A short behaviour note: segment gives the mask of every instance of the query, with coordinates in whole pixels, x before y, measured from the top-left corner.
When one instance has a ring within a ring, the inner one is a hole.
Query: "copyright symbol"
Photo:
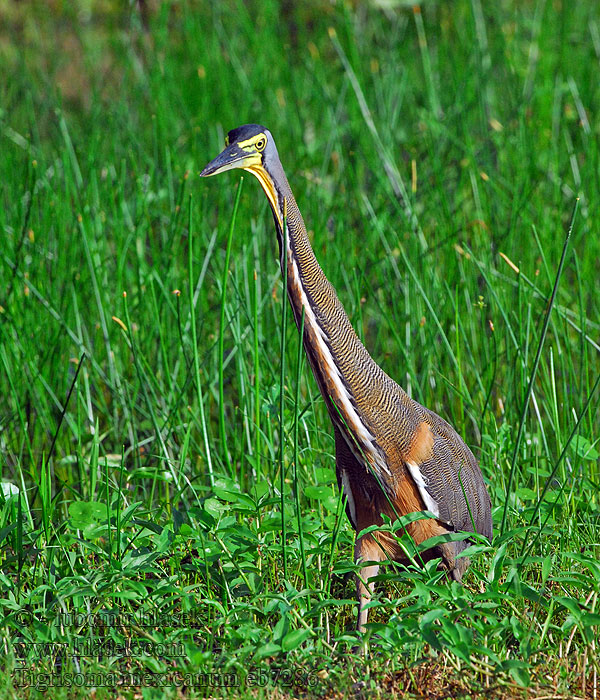
[[[25,627],[30,626],[33,620],[33,614],[27,611],[21,610],[16,613],[14,617],[15,622],[19,625]]]

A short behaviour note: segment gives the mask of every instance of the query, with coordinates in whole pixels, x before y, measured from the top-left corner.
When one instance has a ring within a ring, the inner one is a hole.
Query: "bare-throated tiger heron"
[[[417,520],[407,525],[405,529],[417,545],[432,537],[458,531],[478,532],[491,540],[492,532],[490,499],[475,457],[454,429],[438,415],[417,403],[377,365],[357,336],[334,289],[325,276],[312,250],[305,225],[283,169],[273,137],[266,127],[250,124],[228,132],[226,147],[200,174],[208,176],[237,168],[245,169],[257,177],[267,196],[273,213],[279,243],[282,271],[287,264],[287,293],[298,328],[303,323],[303,344],[314,375],[327,407],[334,428],[337,481],[347,498],[346,511],[357,534],[369,526],[383,524],[382,513],[394,520],[409,513],[427,510],[436,517]],[[380,561],[407,561],[406,551],[393,534],[377,531],[356,538],[355,562],[365,562],[357,577],[358,628],[362,630],[367,618],[365,604],[372,596],[374,585],[370,578],[377,575]],[[423,553],[423,560],[438,557],[452,579],[460,581],[469,563],[468,558],[456,556],[467,547],[466,541],[444,541]]]

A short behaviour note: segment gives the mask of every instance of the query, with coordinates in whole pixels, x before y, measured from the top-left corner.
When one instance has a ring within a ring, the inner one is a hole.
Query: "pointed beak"
[[[240,168],[244,169],[254,165],[260,164],[261,160],[259,153],[249,154],[243,150],[236,144],[232,144],[224,149],[217,157],[207,164],[200,174],[201,177],[205,177],[210,176],[233,169]]]

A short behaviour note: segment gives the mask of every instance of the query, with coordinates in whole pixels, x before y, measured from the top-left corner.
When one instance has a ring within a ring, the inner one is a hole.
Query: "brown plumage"
[[[247,125],[229,132],[226,149],[202,171],[203,177],[234,168],[246,169],[258,178],[270,202],[278,236],[282,267],[287,264],[288,296],[298,328],[304,312],[303,344],[314,375],[327,406],[334,429],[337,479],[347,498],[346,511],[357,533],[369,526],[383,524],[382,513],[394,520],[409,513],[429,510],[435,517],[414,521],[405,528],[416,546],[431,537],[457,531],[477,532],[492,539],[490,500],[476,459],[454,429],[444,420],[412,399],[374,361],[355,333],[335,291],[318,264],[308,238],[305,225],[282,168],[272,135],[263,126]],[[412,553],[390,533],[376,532],[356,538],[355,561],[365,563],[356,579],[359,605],[358,626],[362,630],[368,616],[363,604],[372,596],[373,584],[367,580],[377,574],[380,562],[390,559],[404,563]],[[462,541],[444,543],[426,551],[420,558],[441,557],[442,565],[453,579],[460,581],[469,559],[456,557],[468,544]]]

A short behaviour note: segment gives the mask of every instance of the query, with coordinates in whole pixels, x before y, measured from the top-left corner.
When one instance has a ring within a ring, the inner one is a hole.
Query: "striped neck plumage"
[[[370,365],[377,367],[355,333],[334,289],[327,279],[314,255],[303,220],[280,163],[276,162],[273,174],[262,168],[252,171],[260,181],[270,202],[277,230],[282,271],[287,279],[287,294],[298,330],[303,327],[303,342],[308,359],[321,393],[325,399],[330,417],[359,461],[367,460],[380,476],[389,471],[374,437],[357,406],[357,391],[361,391],[356,380],[359,374],[355,369],[358,362],[364,370]]]

